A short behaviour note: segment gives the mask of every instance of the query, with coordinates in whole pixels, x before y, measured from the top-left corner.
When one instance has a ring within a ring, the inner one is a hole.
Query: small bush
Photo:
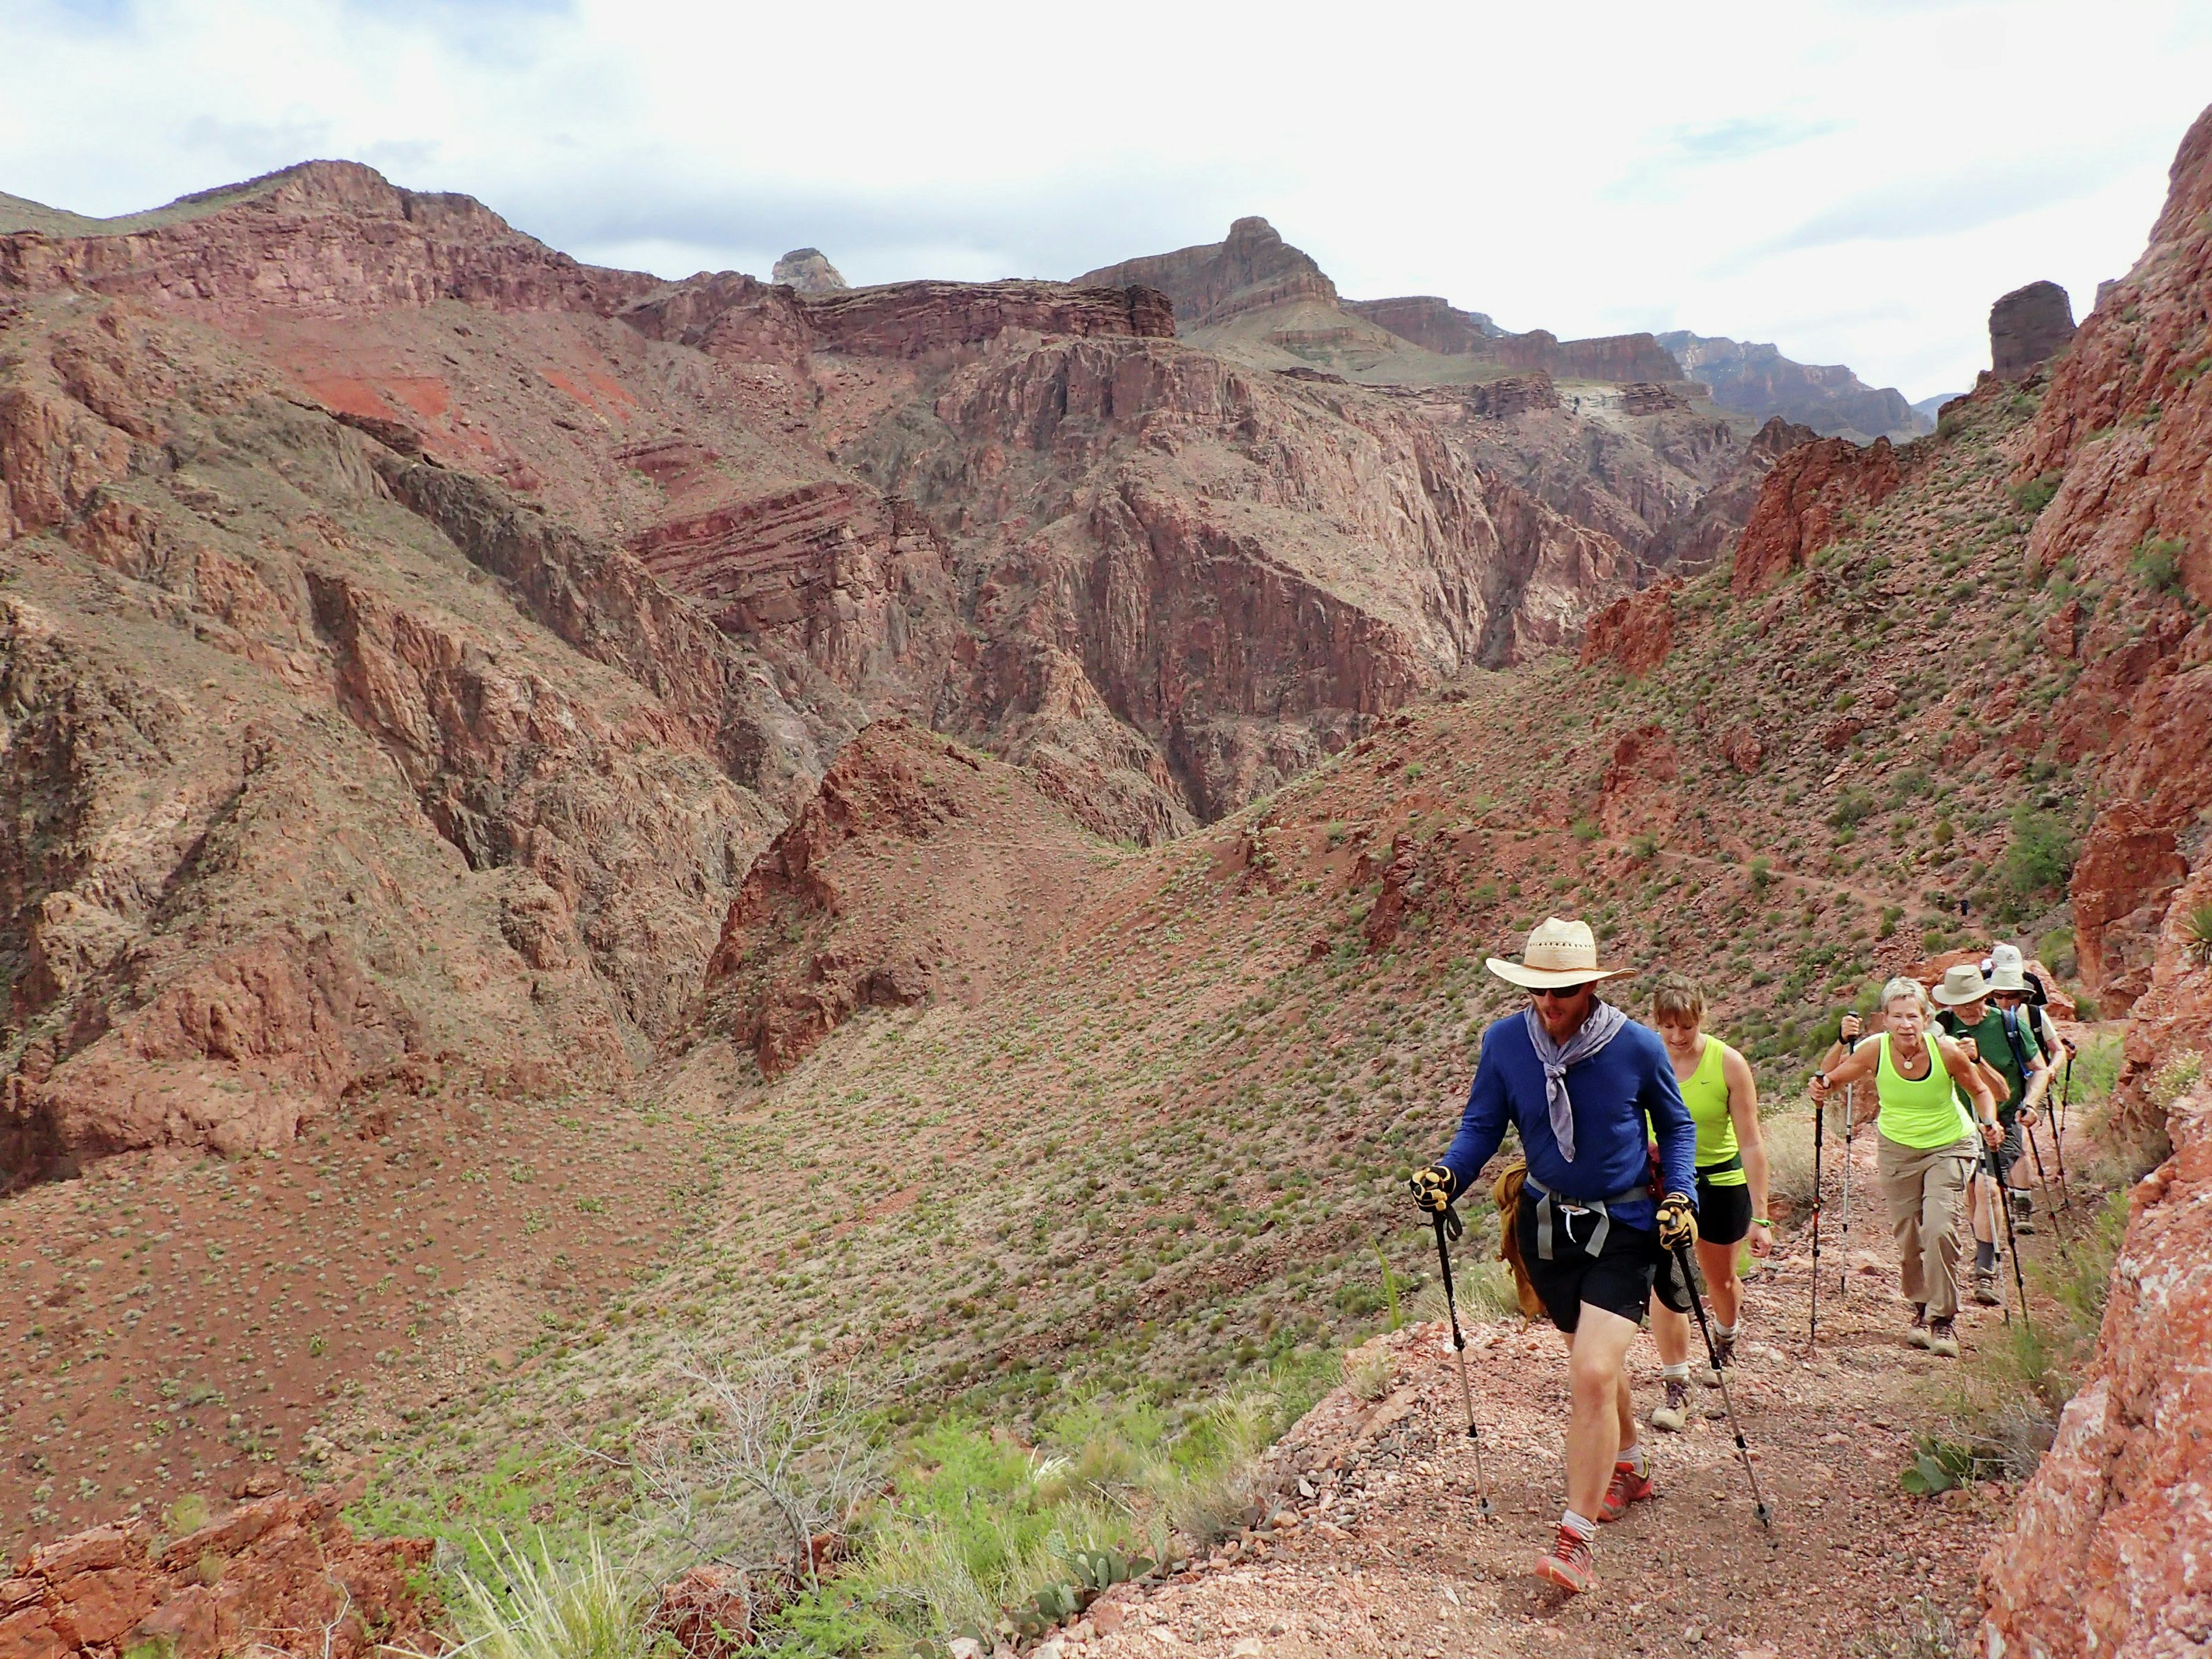
[[[2146,538],[2134,550],[2130,562],[2132,570],[2144,586],[2154,593],[2179,592],[2182,590],[2181,560],[2187,550],[2187,543],[2180,538]]]
[[[2063,819],[2021,802],[2012,812],[2010,839],[1994,873],[1996,888],[2002,899],[2021,910],[2062,895],[2074,861],[2075,840]]]
[[[645,1626],[642,1583],[611,1558],[595,1534],[577,1559],[556,1562],[540,1539],[527,1551],[502,1536],[487,1543],[495,1571],[489,1579],[465,1569],[454,1574],[445,1598],[466,1651],[480,1659],[646,1659],[656,1644]]]
[[[1572,827],[1572,833],[1577,841],[1585,844],[1593,842],[1598,838],[1601,831],[1597,822],[1593,818],[1584,817],[1576,821]]]
[[[2212,902],[2195,905],[2184,917],[2181,927],[2184,953],[2186,959],[2197,967],[2212,967]]]
[[[1871,792],[1863,787],[1853,786],[1844,788],[1827,817],[1831,825],[1840,830],[1853,829],[1873,815],[1877,809],[1877,804]]]
[[[1356,1395],[1370,1402],[1381,1400],[1390,1389],[1394,1377],[1393,1358],[1386,1350],[1363,1348],[1347,1352],[1343,1359],[1346,1382]]]
[[[2012,487],[2008,492],[2016,507],[2032,519],[2039,514],[2055,495],[2062,480],[2063,474],[2055,471],[2045,472],[2034,478]]]
[[[2152,1103],[2162,1112],[2170,1109],[2176,1101],[2196,1087],[2203,1076],[2204,1056],[2199,1052],[2189,1050],[2171,1054],[2153,1075],[2148,1091]]]

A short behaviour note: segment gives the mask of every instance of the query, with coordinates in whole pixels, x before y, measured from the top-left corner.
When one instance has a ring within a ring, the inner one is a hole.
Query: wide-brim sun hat
[[[1521,962],[1496,957],[1486,958],[1486,966],[1492,974],[1522,988],[1562,988],[1595,982],[1632,971],[1628,969],[1600,965],[1595,933],[1585,921],[1551,917],[1529,933]]]
[[[1930,994],[1935,1001],[1945,1006],[1959,1006],[1986,999],[1991,988],[1975,963],[1960,963],[1949,967]]]
[[[2026,994],[2029,989],[2026,981],[2023,954],[2016,945],[1998,943],[1983,968],[1990,993],[2010,992]]]

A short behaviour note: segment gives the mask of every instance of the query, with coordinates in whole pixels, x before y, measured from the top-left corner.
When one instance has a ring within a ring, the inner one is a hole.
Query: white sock
[[[1595,1535],[1596,1523],[1569,1510],[1562,1514],[1561,1527],[1585,1542],[1592,1540]]]
[[[1638,1478],[1645,1477],[1649,1472],[1648,1455],[1638,1442],[1621,1449],[1617,1454],[1616,1463],[1628,1465]]]
[[[1690,1363],[1686,1361],[1665,1365],[1662,1370],[1662,1377],[1667,1380],[1687,1382],[1692,1368]]]
[[[1731,1339],[1735,1337],[1739,1328],[1734,1324],[1724,1324],[1716,1321],[1714,1329],[1717,1336],[1725,1339]]]

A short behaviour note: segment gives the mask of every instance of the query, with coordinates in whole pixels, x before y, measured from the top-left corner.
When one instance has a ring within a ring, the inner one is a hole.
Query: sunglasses
[[[1568,1000],[1577,997],[1588,988],[1585,984],[1565,988],[1529,988],[1529,995],[1534,999],[1549,999]]]

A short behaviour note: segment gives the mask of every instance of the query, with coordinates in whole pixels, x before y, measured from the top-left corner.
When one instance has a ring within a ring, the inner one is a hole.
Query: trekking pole
[[[1847,1085],[1845,1097],[1845,1159],[1843,1185],[1841,1231],[1844,1256],[1839,1273],[1839,1296],[1847,1299],[1850,1272],[1850,1249],[1851,1233],[1850,1184],[1855,1130],[1855,1085]]]
[[[2053,1194],[2040,1152],[2039,1142],[2032,1124],[2025,1124],[2025,1128],[2029,1146],[2033,1154],[2039,1182],[2043,1188],[2048,1210],[2062,1255],[2070,1267],[2071,1256],[2060,1207]]]
[[[1984,1146],[1984,1153],[1989,1176],[1995,1188],[1994,1200],[2002,1213],[2007,1249],[2010,1257],[2023,1320],[2033,1336],[2032,1317],[2029,1313],[2008,1197],[1995,1149]],[[2005,1323],[2009,1326],[2011,1311],[2008,1304],[2004,1310]]]
[[[1464,1357],[1466,1342],[1457,1318],[1454,1282],[1446,1237],[1446,1217],[1443,1212],[1435,1212],[1432,1218],[1459,1376],[1468,1420],[1468,1432],[1474,1449],[1479,1516],[1486,1520],[1492,1517],[1492,1507],[1487,1494],[1480,1440]]]
[[[1814,1176],[1814,1182],[1811,1230],[1812,1278],[1809,1346],[1816,1348],[1818,1335],[1818,1291],[1820,1274],[1820,1223],[1822,1209],[1822,1152],[1824,1139],[1825,1108],[1822,1103],[1815,1101]]]
[[[2063,1142],[2064,1121],[2070,1102],[2070,1086],[2075,1054],[2073,1044],[2069,1042],[2066,1043],[2067,1057],[2059,1108],[2053,1119],[2055,1152],[2058,1175],[2062,1208],[2070,1212],[2070,1194],[2063,1163]]]
[[[1709,1363],[1718,1382],[1735,1444],[1754,1498],[1756,1517],[1763,1526],[1771,1526],[1771,1512],[1760,1490],[1741,1424],[1735,1412],[1723,1362],[1716,1348],[1702,1298],[1698,1292],[1687,1246],[1677,1244],[1675,1252],[1708,1353]]]

